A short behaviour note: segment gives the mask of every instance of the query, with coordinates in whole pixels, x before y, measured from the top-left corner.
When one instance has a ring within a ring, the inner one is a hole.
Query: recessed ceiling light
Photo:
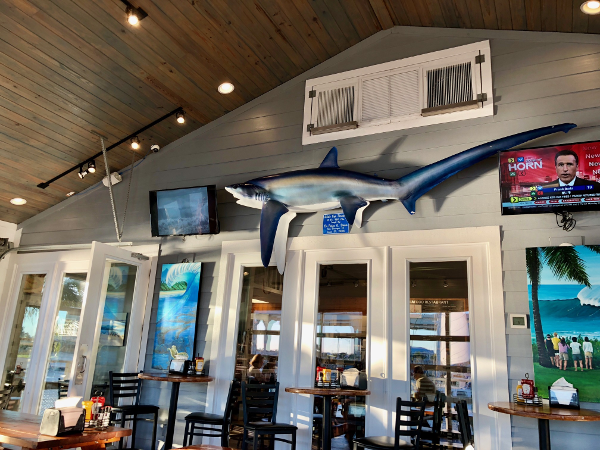
[[[75,192],[73,191],[70,192],[65,195],[68,197],[69,197],[75,194]]]
[[[600,14],[600,1],[592,0],[591,0],[583,2],[580,8],[580,10],[586,14],[593,15]]]
[[[218,90],[221,94],[227,94],[231,93],[234,89],[234,85],[232,83],[226,82],[219,85]]]
[[[21,205],[25,205],[27,202],[25,199],[21,198],[14,198],[10,200],[10,203],[14,205],[21,206]]]

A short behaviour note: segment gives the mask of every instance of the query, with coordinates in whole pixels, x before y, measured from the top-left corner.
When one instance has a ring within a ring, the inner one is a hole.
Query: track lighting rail
[[[184,113],[183,108],[178,108],[161,117],[148,125],[138,130],[106,148],[106,152],[107,152],[132,139],[141,133],[170,117],[179,113]],[[98,152],[98,153],[85,160],[53,178],[45,182],[38,184],[37,187],[44,189],[48,187],[52,183],[80,168],[85,164],[90,162],[103,155],[102,152]]]

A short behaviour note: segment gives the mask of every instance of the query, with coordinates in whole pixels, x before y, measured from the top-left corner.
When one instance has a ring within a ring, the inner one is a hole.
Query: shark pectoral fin
[[[274,200],[270,200],[263,204],[261,215],[260,226],[261,258],[264,267],[268,267],[272,254],[278,226],[281,218],[288,210],[286,206],[279,202]]]
[[[280,274],[283,274],[285,268],[286,258],[287,242],[289,226],[290,222],[297,216],[295,212],[288,211],[280,218],[276,233],[273,250],[278,270]]]
[[[364,199],[360,197],[354,196],[349,196],[340,198],[340,203],[344,214],[349,224],[354,225],[356,217],[358,212],[360,209],[359,220],[357,224],[360,227],[362,224],[362,210],[370,204]]]
[[[412,197],[400,200],[407,210],[411,215],[414,215],[416,210],[416,199]]]
[[[361,228],[362,224],[362,216],[363,212],[370,203],[369,201],[366,201],[366,205],[362,207],[359,208],[356,212],[355,220],[354,221],[354,225],[355,225],[359,228]]]
[[[332,147],[324,159],[319,167],[320,168],[332,168],[339,169],[338,162],[337,163],[338,154],[337,149],[336,147]]]

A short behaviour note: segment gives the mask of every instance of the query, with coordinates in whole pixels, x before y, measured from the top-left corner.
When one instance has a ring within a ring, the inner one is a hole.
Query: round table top
[[[510,402],[496,402],[488,404],[488,408],[493,411],[513,415],[540,419],[570,421],[600,421],[600,411],[596,411],[583,409],[574,409],[551,407],[545,403],[542,407],[530,405],[523,405]]]
[[[368,390],[344,389],[316,387],[317,388],[305,387],[288,387],[284,389],[286,392],[300,394],[306,394],[326,396],[363,396],[370,395],[371,392]]]
[[[214,378],[209,376],[195,375],[176,374],[170,373],[139,373],[138,378],[146,380],[173,382],[201,383],[206,383],[214,380]]]

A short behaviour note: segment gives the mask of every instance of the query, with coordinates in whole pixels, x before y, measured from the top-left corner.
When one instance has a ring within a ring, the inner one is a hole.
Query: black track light
[[[140,148],[140,141],[138,137],[136,135],[135,137],[131,139],[131,148],[135,150]]]
[[[185,123],[185,114],[183,110],[182,110],[176,113],[176,119],[179,124],[181,124]]]
[[[148,14],[141,8],[137,8],[130,3],[129,1],[125,0],[121,0],[124,5],[125,3],[126,9],[127,20],[130,25],[134,26],[138,25],[141,20],[145,18]]]
[[[80,166],[80,169],[78,175],[80,179],[82,179],[86,176],[88,172],[87,170],[83,170],[83,166]]]
[[[94,160],[90,160],[92,161],[88,162],[88,167],[87,171],[90,173],[95,173],[96,169],[95,161]]]

